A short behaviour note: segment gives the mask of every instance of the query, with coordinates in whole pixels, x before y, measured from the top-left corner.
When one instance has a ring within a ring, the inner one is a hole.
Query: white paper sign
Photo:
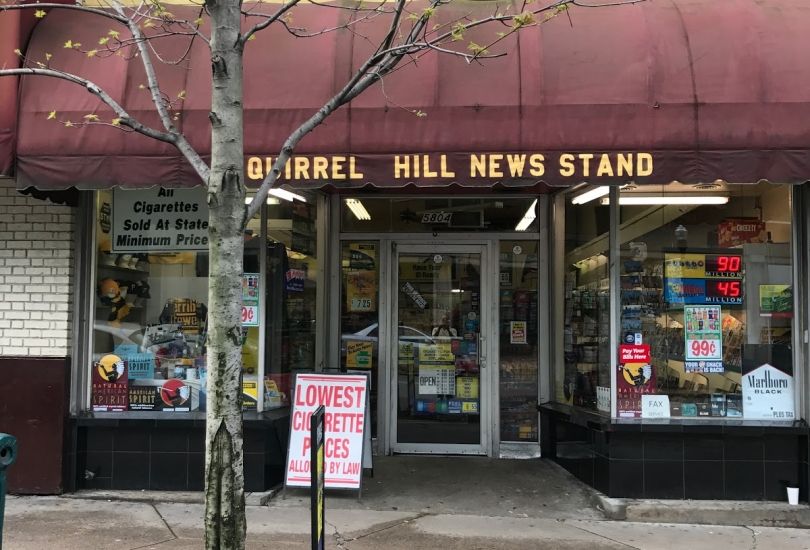
[[[157,187],[148,189],[126,190],[115,188],[113,192],[112,223],[112,253],[133,252],[170,252],[208,249],[208,209],[205,192],[202,188],[180,189],[166,189]]]
[[[610,387],[598,386],[596,387],[597,399],[597,407],[599,411],[606,412],[610,412]]]
[[[742,376],[743,411],[745,419],[794,420],[794,398],[793,377],[767,363],[766,363]]]
[[[287,486],[310,487],[310,459],[311,453],[310,430],[310,419],[313,412],[321,405],[325,405],[325,487],[359,489],[362,475],[363,445],[366,420],[367,377],[362,375],[297,374],[296,378],[285,479]]]
[[[642,418],[646,419],[651,418],[670,418],[670,408],[669,397],[666,395],[654,394],[643,394],[641,397],[641,406]]]
[[[418,373],[418,393],[421,395],[451,395],[455,394],[455,366],[452,365],[448,366],[441,365],[437,366],[426,366],[420,365]]]

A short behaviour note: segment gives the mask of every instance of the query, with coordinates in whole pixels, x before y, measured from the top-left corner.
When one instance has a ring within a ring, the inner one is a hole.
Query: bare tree
[[[116,27],[90,47],[68,41],[64,46],[90,57],[122,55],[143,64],[147,79],[146,84],[161,125],[153,128],[135,118],[105,90],[87,78],[61,70],[51,58],[32,60],[19,50],[20,67],[0,69],[0,76],[27,75],[64,79],[82,87],[115,113],[111,120],[102,120],[95,114],[78,121],[61,121],[64,126],[110,125],[173,145],[181,152],[206,187],[209,210],[209,276],[207,409],[206,414],[206,547],[210,549],[243,549],[246,529],[243,484],[243,445],[241,395],[241,279],[243,268],[243,232],[247,223],[260,209],[301,139],[341,107],[393,72],[429,54],[453,55],[473,64],[502,55],[508,39],[523,28],[537,26],[563,14],[571,22],[570,8],[630,4],[644,0],[624,0],[598,3],[581,0],[523,0],[522,4],[491,4],[491,13],[482,17],[471,14],[442,22],[437,14],[452,0],[441,0],[358,3],[329,3],[307,0],[321,9],[346,10],[343,24],[332,28],[310,29],[295,26],[292,13],[301,0],[288,0],[281,4],[245,4],[236,0],[204,0],[199,6],[197,19],[180,19],[158,0],[142,0],[137,4],[103,0],[97,7],[49,3],[22,3],[0,0],[0,12],[31,9],[39,19],[52,10],[77,10],[89,17],[108,18]],[[281,26],[297,40],[345,28],[363,38],[363,25],[373,25],[387,29],[382,40],[373,44],[370,54],[339,91],[290,134],[251,202],[245,204],[243,128],[243,53],[254,35],[271,26]],[[183,60],[165,60],[153,43],[157,38],[180,35],[192,40],[204,41],[210,49],[212,75],[210,164],[206,163],[175,124],[182,111],[180,104],[185,92],[175,97],[162,88],[155,72],[156,63],[178,63]],[[465,39],[466,31],[486,25],[494,26],[491,40],[482,45]],[[57,112],[48,115],[58,121]]]

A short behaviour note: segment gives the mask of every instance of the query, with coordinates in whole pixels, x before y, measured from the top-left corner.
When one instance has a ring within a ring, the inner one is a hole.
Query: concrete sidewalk
[[[552,462],[544,460],[499,460],[476,457],[396,457],[375,457],[374,477],[364,477],[362,499],[354,492],[326,492],[327,548],[338,550],[404,549],[411,550],[535,549],[566,550],[637,549],[742,550],[810,550],[810,532],[793,527],[810,525],[810,508],[782,503],[682,501],[623,501],[604,498]],[[10,497],[7,502],[4,550],[185,549],[202,548],[203,494],[137,491],[84,491],[60,497]],[[309,492],[292,489],[280,495],[247,494],[248,549],[309,549]],[[611,521],[606,518],[622,518],[628,521]]]
[[[445,550],[495,549],[504,550],[530,549],[591,550],[665,549],[714,550],[729,548],[737,550],[810,550],[810,533],[803,529],[767,527],[725,526],[626,522],[603,520],[542,517],[506,517],[500,516],[327,508],[327,548],[343,550],[400,549],[416,550],[441,548]],[[196,549],[202,546],[203,505],[190,503],[154,503],[111,501],[55,497],[9,497],[6,511],[5,550],[41,550],[45,549],[76,550]],[[248,549],[308,549],[309,508],[287,504],[283,506],[248,506]]]

